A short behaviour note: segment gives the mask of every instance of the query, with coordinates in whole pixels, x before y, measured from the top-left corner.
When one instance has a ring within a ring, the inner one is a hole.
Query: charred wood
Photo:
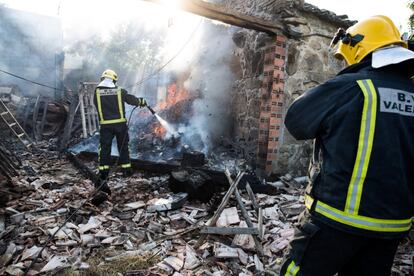
[[[0,143],[0,171],[6,178],[10,179],[13,177],[18,175],[18,170],[21,166],[21,162],[19,158],[11,152],[9,151]]]
[[[83,164],[81,160],[79,160],[77,156],[70,152],[67,152],[66,155],[69,161],[71,161],[74,166],[86,177],[95,183],[97,183],[99,179],[99,177],[89,168],[85,165]]]
[[[188,193],[190,200],[199,200],[202,202],[207,202],[213,197],[214,193],[218,191],[222,185],[212,177],[206,173],[199,170],[191,169],[185,170],[179,170],[171,172],[169,180],[169,186],[171,190],[175,193],[184,192]]]
[[[200,167],[204,165],[205,163],[205,157],[204,153],[195,151],[193,152],[184,152],[183,154],[183,158],[181,164],[184,167]]]

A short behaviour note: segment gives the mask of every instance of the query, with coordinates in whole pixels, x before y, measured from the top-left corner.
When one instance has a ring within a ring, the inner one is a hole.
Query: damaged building
[[[1,69],[27,77],[31,83],[8,75],[0,75],[1,122],[0,153],[0,275],[68,274],[126,275],[278,275],[281,266],[301,214],[305,209],[303,192],[308,180],[306,175],[312,148],[312,141],[298,142],[286,130],[283,122],[289,104],[307,90],[335,76],[346,64],[334,58],[328,44],[338,28],[347,28],[356,22],[345,16],[324,10],[303,1],[262,0],[258,1],[225,0],[207,1],[182,1],[182,10],[201,16],[199,25],[195,26],[199,47],[188,64],[170,68],[166,65],[133,85],[120,77],[120,84],[135,95],[146,98],[150,108],[137,109],[127,108],[133,177],[123,178],[118,167],[119,160],[115,141],[112,148],[112,168],[108,183],[112,193],[109,198],[93,188],[98,180],[99,125],[98,112],[93,102],[97,79],[79,83],[63,76],[64,68],[60,22],[46,23],[57,27],[47,35],[55,35],[56,43],[34,69],[14,61],[23,59],[29,50],[11,55]],[[409,275],[413,272],[414,231],[400,245],[393,267],[393,275]],[[0,12],[10,16],[18,12],[1,7]],[[27,27],[9,23],[19,33]],[[32,38],[22,32],[22,38],[16,38],[16,43]],[[146,0],[147,4],[156,6],[162,1]],[[78,91],[64,87],[63,83],[69,87],[78,87]],[[44,84],[49,87],[40,87],[33,82]]]

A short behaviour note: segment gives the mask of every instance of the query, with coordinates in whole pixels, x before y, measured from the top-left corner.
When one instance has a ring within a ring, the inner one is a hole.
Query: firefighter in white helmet
[[[99,115],[100,131],[99,161],[100,183],[95,184],[110,195],[110,190],[106,182],[111,164],[110,159],[112,142],[114,137],[116,137],[119,155],[119,165],[121,166],[124,176],[130,176],[132,173],[128,147],[129,139],[127,121],[125,114],[125,103],[135,106],[143,107],[147,104],[145,99],[136,97],[130,94],[124,89],[117,86],[118,76],[112,69],[106,69],[101,76],[101,81],[96,88],[95,93],[94,102]]]
[[[339,43],[335,56],[346,61],[349,66],[332,79],[308,91],[293,102],[286,115],[285,124],[290,133],[297,139],[315,139],[315,147],[311,165],[310,182],[305,195],[306,211],[293,239],[288,257],[281,269],[281,275],[313,275],[317,276],[332,275],[390,275],[395,253],[402,238],[406,236],[411,228],[414,214],[414,86],[412,80],[414,53],[407,49],[407,43],[400,38],[400,34],[392,21],[387,16],[374,16],[356,24],[345,31],[340,29],[333,40],[333,45]]]

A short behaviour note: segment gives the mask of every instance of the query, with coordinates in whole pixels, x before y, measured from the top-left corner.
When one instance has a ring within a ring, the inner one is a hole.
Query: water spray
[[[167,131],[170,135],[175,137],[179,136],[178,132],[176,131],[174,127],[161,117],[157,114],[156,113],[150,106],[146,105],[146,106],[152,114],[156,117],[159,122]]]

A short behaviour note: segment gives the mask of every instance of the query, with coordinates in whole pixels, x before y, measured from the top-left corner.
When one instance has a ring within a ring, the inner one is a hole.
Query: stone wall
[[[212,2],[220,3],[226,7],[226,8],[239,13],[251,16],[258,17],[262,19],[270,20],[292,15],[296,7],[304,4],[304,0],[257,0],[253,1],[239,0],[216,0]]]
[[[298,12],[299,18],[304,19],[302,24],[295,26],[290,26],[303,38],[295,40],[291,38],[288,42],[288,51],[286,71],[287,75],[285,90],[287,98],[286,110],[292,101],[309,89],[322,83],[336,75],[345,65],[344,62],[336,60],[333,56],[333,50],[329,48],[330,39],[336,31],[338,27],[332,23],[324,21],[312,14],[305,12]],[[312,143],[305,143],[294,139],[286,129],[280,139],[283,143],[279,150],[278,160],[273,168],[273,172],[278,173],[284,173],[289,172],[295,175],[305,175],[312,147]]]
[[[271,37],[266,34],[248,30],[240,30],[233,35],[233,40],[236,46],[235,55],[238,57],[240,66],[238,80],[235,82],[232,97],[232,112],[234,116],[234,133],[237,138],[242,138],[250,145],[248,149],[250,155],[255,156],[257,151],[257,142],[259,130],[260,102],[260,89],[262,86],[263,71],[264,55],[264,50],[267,41],[271,41]]]
[[[285,25],[285,33],[272,36],[254,31],[242,30],[237,32],[232,36],[236,46],[235,53],[239,59],[239,77],[234,86],[232,105],[234,117],[234,136],[243,138],[255,147],[248,148],[253,152],[257,152],[256,165],[267,174],[272,173],[281,174],[290,173],[297,176],[306,174],[310,155],[312,150],[312,141],[296,141],[284,127],[281,123],[291,102],[310,88],[322,83],[336,75],[346,64],[334,59],[332,51],[329,47],[330,40],[339,27],[346,28],[354,23],[343,15],[339,16],[329,11],[320,9],[301,0],[262,0],[254,1],[232,0],[209,0],[223,5],[228,9],[243,14],[271,21],[276,21]],[[270,100],[266,93],[277,93],[279,98]],[[280,36],[286,37],[282,47],[277,43]],[[283,50],[283,54],[278,53]]]

